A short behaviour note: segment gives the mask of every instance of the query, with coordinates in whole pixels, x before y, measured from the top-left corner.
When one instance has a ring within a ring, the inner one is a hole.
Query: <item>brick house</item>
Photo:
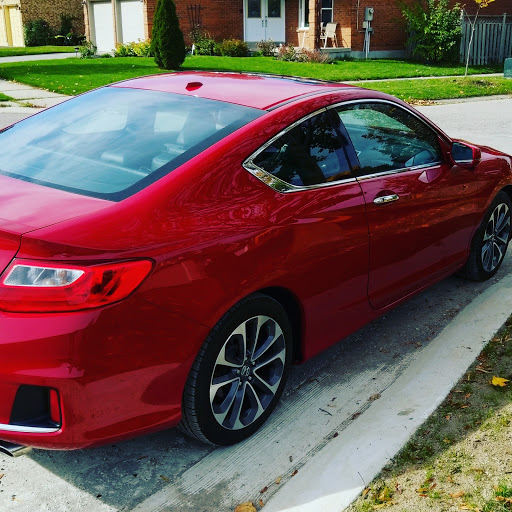
[[[374,31],[370,41],[371,57],[399,57],[405,54],[406,31],[404,21],[396,0],[174,0],[185,40],[190,45],[190,32],[197,26],[216,40],[235,38],[247,41],[250,45],[262,40],[271,39],[275,42],[310,48],[320,48],[320,23],[337,22],[337,45],[344,48],[337,53],[349,52],[354,57],[362,57],[365,32],[363,24],[367,8],[373,8],[373,19],[369,22]],[[103,51],[109,51],[118,43],[149,39],[157,0],[83,0],[87,36]],[[500,14],[507,11],[512,13],[512,0],[501,0],[490,4],[481,14]],[[467,11],[473,7],[468,3]]]
[[[29,22],[38,19],[44,19],[57,32],[60,28],[62,14],[74,17],[74,26],[76,34],[83,34],[85,29],[84,24],[82,0],[0,0],[0,46],[25,46],[23,26]]]

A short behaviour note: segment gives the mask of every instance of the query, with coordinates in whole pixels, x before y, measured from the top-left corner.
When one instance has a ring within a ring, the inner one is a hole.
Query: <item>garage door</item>
[[[8,8],[10,18],[10,22],[12,37],[12,46],[17,47],[24,46],[24,38],[22,20],[21,11],[14,7]]]
[[[5,14],[8,10],[4,7],[0,7],[0,46],[8,46],[9,42],[7,36],[6,23],[5,18]]]
[[[93,40],[99,51],[103,51],[104,52],[113,50],[115,47],[114,35],[113,18],[112,6],[111,2],[93,2],[91,3],[93,35]]]
[[[118,34],[120,42],[124,43],[133,42],[145,39],[144,28],[143,3],[139,0],[121,0],[118,5],[119,11],[119,29]]]

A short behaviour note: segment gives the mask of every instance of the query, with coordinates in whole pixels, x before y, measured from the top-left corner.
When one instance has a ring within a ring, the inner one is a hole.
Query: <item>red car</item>
[[[138,78],[111,85],[78,97],[3,130],[0,139],[0,439],[20,445],[59,449],[87,447],[177,425],[194,437],[213,444],[234,444],[255,432],[268,417],[282,393],[289,364],[308,359],[427,286],[461,269],[473,280],[494,276],[504,257],[511,233],[512,157],[492,149],[454,141],[408,105],[388,95],[336,83],[253,75],[189,72]]]

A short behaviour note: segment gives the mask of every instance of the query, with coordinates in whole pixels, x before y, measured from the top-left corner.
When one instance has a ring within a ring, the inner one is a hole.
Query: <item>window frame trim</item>
[[[311,118],[322,113],[329,113],[330,106],[316,110],[297,120],[279,132],[275,135],[243,161],[242,167],[266,185],[280,193],[286,194],[287,193],[331,187],[343,183],[358,182],[355,176],[344,178],[334,181],[312,185],[303,185],[301,186],[293,185],[282,180],[255,164],[253,160],[261,153],[286,133]],[[350,161],[349,161],[351,173],[355,173]],[[333,128],[339,131],[334,124]]]

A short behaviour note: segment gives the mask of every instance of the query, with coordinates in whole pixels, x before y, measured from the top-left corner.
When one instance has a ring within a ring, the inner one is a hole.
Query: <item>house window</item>
[[[299,0],[299,28],[305,28],[309,27],[309,0]]]
[[[321,20],[324,25],[327,23],[333,22],[333,0],[322,0],[321,16]]]

